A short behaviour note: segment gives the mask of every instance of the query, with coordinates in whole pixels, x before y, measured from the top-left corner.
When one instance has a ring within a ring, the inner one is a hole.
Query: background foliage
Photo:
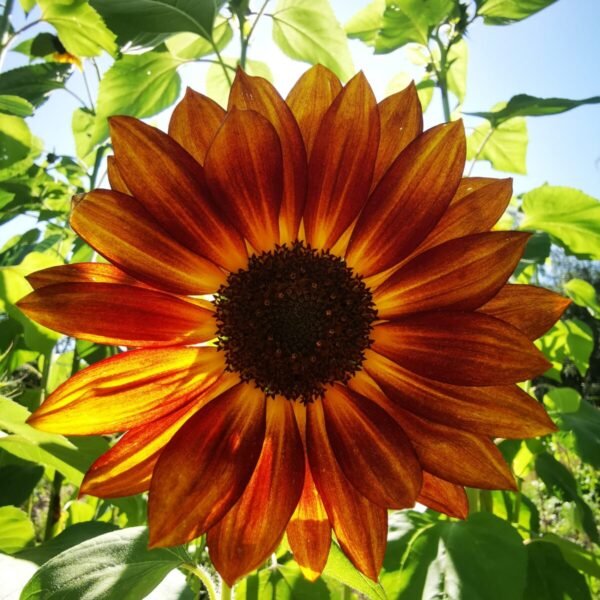
[[[105,182],[105,157],[109,152],[107,117],[117,113],[149,118],[172,106],[181,94],[181,72],[189,63],[208,62],[205,92],[224,104],[236,65],[271,80],[269,65],[249,57],[256,23],[270,21],[273,41],[290,60],[328,65],[344,82],[355,72],[347,38],[358,39],[376,54],[402,53],[422,69],[417,85],[423,108],[440,101],[446,121],[459,116],[465,99],[470,26],[477,21],[510,32],[510,24],[535,16],[555,0],[372,0],[342,26],[327,0],[185,0],[18,0],[5,0],[0,13],[0,66],[9,52],[26,58],[24,66],[0,70],[0,226],[28,214],[36,225],[7,241],[0,251],[0,599],[181,599],[214,595],[213,573],[202,538],[184,548],[148,550],[144,495],[106,501],[77,494],[85,470],[113,441],[105,437],[70,438],[38,432],[24,422],[32,410],[58,385],[76,371],[119,350],[65,338],[29,320],[15,308],[15,302],[30,290],[24,275],[47,266],[95,259],[94,252],[68,229],[70,196]],[[399,511],[390,515],[389,545],[379,585],[356,572],[335,544],[323,576],[312,585],[303,579],[284,542],[271,562],[236,586],[237,598],[443,598],[467,600],[585,600],[600,596],[599,503],[600,431],[599,318],[600,201],[577,189],[544,185],[515,197],[501,225],[535,232],[514,277],[517,282],[549,286],[574,299],[564,318],[538,344],[554,365],[544,376],[526,384],[526,389],[546,406],[560,430],[539,440],[497,442],[518,478],[519,493],[469,490],[472,511],[464,523],[430,511]],[[519,94],[489,109],[467,113],[469,173],[476,174],[483,161],[499,172],[525,173],[529,118],[561,113],[600,99],[542,98]],[[28,121],[58,89],[75,96],[79,105],[71,119],[76,156],[54,155],[52,140],[41,140],[32,133]],[[408,83],[402,74],[393,80],[390,92]],[[17,26],[16,10],[27,14]]]

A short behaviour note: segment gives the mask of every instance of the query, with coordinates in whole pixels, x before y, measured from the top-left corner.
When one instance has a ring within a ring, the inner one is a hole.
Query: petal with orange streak
[[[157,222],[136,199],[117,192],[105,190],[96,190],[76,197],[69,222],[74,230],[105,258],[136,278],[156,287],[179,294],[202,294],[216,291],[225,281],[225,274],[217,265],[193,252],[173,239]]]
[[[305,201],[307,178],[307,157],[300,129],[292,112],[272,84],[263,78],[249,76],[243,70],[238,69],[229,97],[229,111],[233,108],[256,111],[271,122],[281,142],[283,177],[283,196],[280,210],[279,219],[282,243],[295,241],[297,235]]]
[[[129,195],[132,194],[123,179],[116,160],[114,156],[109,156],[107,159],[107,173],[109,182],[112,190],[118,192]]]
[[[434,510],[459,519],[467,519],[469,508],[468,497],[463,487],[449,482],[439,478],[427,472],[423,472],[423,484],[417,501]]]
[[[145,347],[200,343],[215,338],[216,327],[212,312],[194,303],[173,295],[154,290],[126,285],[103,283],[64,283],[40,288],[19,301],[16,305],[28,316],[43,325],[67,335],[99,343]]]
[[[124,431],[162,417],[188,403],[191,398],[203,392],[220,378],[225,369],[224,355],[213,347],[180,348],[171,348],[134,350],[105,359],[80,371],[57,388],[30,417],[28,423],[44,431],[71,435],[97,435]]]
[[[375,379],[388,398],[400,407],[426,419],[483,435],[507,438],[524,438],[545,435],[557,429],[541,404],[516,385],[502,386],[469,387],[446,384],[421,377],[404,369],[392,361],[368,349],[363,368]]]
[[[379,103],[379,109],[381,129],[381,135],[373,179],[372,188],[374,188],[402,150],[420,134],[423,130],[422,110],[415,85],[412,81],[406,88],[389,96]]]
[[[371,195],[362,212],[355,227],[346,255],[347,263],[365,277],[384,270],[402,260],[421,243],[444,214],[460,182],[465,158],[465,138],[462,122],[453,122],[432,128],[418,137],[403,150],[389,168]]]
[[[569,299],[544,288],[528,285],[522,285],[508,284],[501,289],[497,295],[481,307],[479,311],[502,320],[517,328],[530,339],[534,340],[540,337],[552,327],[571,303]]]
[[[179,409],[151,422],[134,428],[125,433],[111,449],[96,460],[86,474],[80,490],[80,494],[89,494],[105,498],[120,497],[137,494],[148,490],[154,467],[164,447],[189,418],[209,402],[239,382],[239,377],[225,372],[220,379]]]
[[[84,283],[89,282],[123,284],[131,286],[140,286],[145,287],[145,285],[135,279],[111,264],[103,263],[75,263],[46,268],[29,274],[25,277],[34,290],[51,285],[63,283]]]
[[[337,384],[328,390],[323,401],[326,426],[330,444],[336,459],[345,475],[358,491],[373,502],[385,508],[405,508],[413,506],[421,485],[421,469],[409,440],[399,426],[385,411],[365,397],[344,386]]]
[[[214,101],[206,96],[196,92],[188,87],[182,100],[178,103],[173,112],[170,119],[168,131],[169,136],[179,143],[200,165],[204,164],[207,151],[224,119],[226,114],[223,108]]]
[[[377,307],[378,317],[384,319],[394,319],[407,314],[439,309],[450,310],[471,310],[480,306],[496,295],[515,269],[522,255],[526,243],[530,236],[521,232],[489,232],[451,240],[421,254],[403,266],[374,291],[373,299]]]
[[[250,385],[243,383],[232,388],[205,406],[185,423],[162,452],[154,470],[151,483],[148,506],[151,547],[179,545],[201,535],[222,519],[242,495],[254,471],[262,449],[265,433],[266,400],[263,393]]]
[[[110,118],[111,136],[116,158],[125,183],[135,197],[173,238],[195,252],[230,271],[235,271],[247,265],[247,254],[244,242],[234,227],[219,214],[216,201],[210,197],[202,166],[172,138],[157,129],[131,117],[120,116]]]
[[[229,112],[208,151],[205,164],[207,182],[214,198],[219,200],[221,212],[232,222],[257,251],[270,251],[279,241],[279,216],[283,187],[283,168],[281,144],[274,128],[268,120],[255,111],[234,109]]]
[[[326,67],[318,64],[312,67],[301,76],[289,93],[286,99],[286,103],[290,108],[299,126],[305,145],[307,156],[310,156],[319,129],[324,116],[342,89],[342,85],[336,75]]]
[[[307,452],[314,480],[341,548],[357,569],[372,580],[377,580],[385,552],[387,532],[387,510],[371,502],[356,489],[345,476],[335,457],[327,434],[325,417],[322,400],[316,400],[307,406]]]
[[[427,378],[456,385],[477,386],[506,385],[526,380],[545,372],[551,366],[538,349],[519,330],[498,319],[477,312],[437,311],[411,315],[375,326],[372,333],[374,341],[372,348],[410,371]]]
[[[354,220],[366,202],[371,183],[379,139],[379,114],[374,95],[364,75],[360,72],[351,80],[337,97],[322,119],[309,160],[309,178],[304,217],[305,232],[308,243],[315,248],[330,248],[344,231]]]
[[[278,545],[302,492],[304,477],[304,451],[291,403],[281,396],[267,402],[266,431],[262,451],[254,472],[243,494],[231,509],[207,534],[207,543],[212,563],[230,587],[241,577],[256,568],[269,557]]]

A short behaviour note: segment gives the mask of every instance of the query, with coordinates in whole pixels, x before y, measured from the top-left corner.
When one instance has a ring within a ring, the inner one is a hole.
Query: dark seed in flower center
[[[361,368],[365,351],[370,345],[369,336],[376,313],[371,293],[359,276],[346,266],[343,260],[326,251],[316,251],[296,241],[291,247],[285,245],[250,258],[248,268],[229,275],[226,285],[222,286],[215,296],[218,348],[225,352],[228,370],[237,372],[243,381],[252,381],[268,395],[281,395],[289,399],[308,402],[323,395],[326,384],[346,381]]]

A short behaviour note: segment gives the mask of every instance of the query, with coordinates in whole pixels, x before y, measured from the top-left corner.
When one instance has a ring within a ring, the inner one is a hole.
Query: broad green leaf
[[[349,38],[354,39],[359,39],[369,45],[374,46],[383,23],[383,15],[386,9],[386,0],[374,0],[357,13],[345,24],[344,28]]]
[[[466,94],[467,78],[468,54],[468,46],[465,40],[462,39],[451,46],[448,56],[449,69],[447,74],[448,88],[458,99],[459,104],[463,103]]]
[[[578,190],[572,188],[543,185],[523,195],[522,209],[525,216],[520,228],[528,230],[540,230],[545,231],[551,235],[553,240],[571,253],[581,256],[600,260],[600,201]]]
[[[219,64],[212,64],[207,71],[206,80],[206,94],[226,108],[230,88],[230,84],[221,65]],[[267,64],[260,61],[248,60],[246,64],[246,72],[250,75],[262,77],[272,82],[272,74]],[[228,72],[232,81],[235,74],[234,68],[238,65],[236,59],[224,58],[224,63],[229,66]]]
[[[550,237],[548,234],[541,232],[535,232],[528,241],[521,262],[523,264],[529,265],[534,264],[544,264],[547,258],[549,257],[551,249],[551,242]],[[512,220],[507,225],[506,229],[512,229],[514,226],[514,218],[507,213],[504,213]],[[501,225],[500,229],[505,229]]]
[[[29,65],[10,70],[0,73],[0,89],[4,95],[20,96],[36,107],[44,103],[52,90],[62,89],[72,70],[72,65],[49,62]]]
[[[579,573],[566,561],[558,548],[542,541],[535,541],[527,545],[528,564],[527,575],[527,581],[523,600],[562,600],[566,598],[570,600],[591,600],[590,592],[584,577]]]
[[[113,115],[127,115],[143,118],[152,116],[174,103],[179,95],[181,81],[176,69],[183,61],[166,52],[149,52],[139,55],[126,55],[116,61],[105,74],[100,84],[95,125],[90,138],[88,147],[82,146],[78,151],[85,154],[108,137],[109,132],[107,118]]]
[[[148,47],[157,45],[172,34],[184,32],[194,33],[210,41],[211,34],[219,3],[215,0],[93,0],[89,3],[99,12],[106,22],[110,30],[116,34],[119,45],[124,45],[128,42]]]
[[[43,600],[54,598],[66,600],[138,600],[151,592],[165,577],[171,571],[190,559],[183,548],[160,548],[149,550],[147,528],[137,527],[112,532],[93,538],[67,549],[45,563],[35,574],[25,587],[20,600]]]
[[[13,51],[21,53],[29,57],[47,57],[55,53],[62,53],[66,52],[64,45],[60,42],[59,37],[49,32],[40,32],[34,37],[25,40],[16,46]]]
[[[564,413],[559,418],[558,425],[560,429],[569,432],[573,437],[576,449],[581,459],[585,462],[590,464],[596,468],[600,468],[600,410],[595,406],[584,400],[581,400],[578,410]]]
[[[49,23],[56,29],[59,39],[69,53],[78,57],[95,57],[105,51],[112,55],[116,55],[117,49],[115,42],[115,35],[108,29],[100,16],[90,5],[87,0],[74,0],[68,3],[61,3],[54,0],[37,0],[42,12],[41,19]]]
[[[477,15],[484,17],[484,23],[491,25],[506,25],[526,18],[554,3],[557,0],[485,0],[479,3]]]
[[[580,100],[574,100],[562,98],[540,98],[524,94],[520,94],[512,97],[504,107],[492,112],[480,112],[464,113],[486,119],[497,125],[511,118],[519,116],[544,116],[563,113],[583,105],[600,103],[600,96],[592,97]]]
[[[0,169],[4,169],[25,158],[29,155],[32,143],[32,136],[28,126],[23,118],[11,115],[0,113]]]
[[[594,551],[588,550],[571,541],[552,533],[545,533],[541,541],[553,544],[559,548],[567,562],[576,569],[600,580],[600,555],[595,549]]]
[[[83,108],[78,108],[73,111],[71,124],[76,148],[77,157],[89,165],[92,159],[94,153],[89,151],[93,147],[92,136],[95,124],[95,115],[89,109]]]
[[[576,318],[557,322],[553,328],[540,339],[536,341],[536,345],[543,351],[546,356],[560,372],[563,364],[567,359],[572,362],[583,377],[588,370],[590,358],[594,345],[593,331],[584,323]]]
[[[22,117],[27,117],[33,114],[33,105],[25,99],[14,95],[0,95],[0,112]]]
[[[544,403],[547,405],[550,412],[567,413],[575,412],[579,410],[581,402],[581,395],[575,390],[571,388],[555,388],[544,395]]]
[[[582,279],[574,278],[564,284],[563,286],[566,293],[577,305],[587,308],[594,318],[600,318],[600,304],[598,301],[595,288],[588,282]]]
[[[527,560],[521,537],[512,526],[505,521],[488,513],[474,513],[464,522],[443,521],[419,524],[413,520],[411,526],[402,530],[398,542],[389,544],[381,580],[389,598],[400,598],[404,600],[415,600],[439,598],[451,598],[455,600],[505,600],[509,598],[521,598],[524,591]]]
[[[201,36],[193,33],[187,33],[183,32],[175,35],[166,40],[165,44],[170,53],[177,58],[184,60],[191,60],[200,58],[215,53],[213,44]],[[220,23],[216,24],[213,33],[214,43],[220,52],[228,45],[231,40],[233,35],[233,31],[227,20],[222,19]]]
[[[273,23],[273,40],[286,55],[294,59],[314,64],[321,64],[332,69],[344,82],[355,73],[345,33],[335,16],[328,0],[278,0],[272,15]]]
[[[528,137],[525,118],[514,118],[501,124],[495,128],[488,122],[477,127],[467,139],[467,160],[484,160],[489,161],[492,167],[499,171],[510,172],[522,174],[526,174],[526,158]]]
[[[10,180],[25,176],[27,171],[33,166],[34,162],[39,156],[43,149],[43,144],[42,140],[31,134],[30,146],[28,154],[23,158],[11,164],[4,168],[0,168],[0,182],[5,182],[4,185],[10,185]],[[26,184],[30,178],[25,177]],[[0,214],[0,220],[2,220],[4,215]]]
[[[0,506],[4,506],[11,505],[18,506],[26,501],[40,480],[44,473],[44,468],[31,462],[25,461],[0,450],[0,480],[2,484],[0,487]]]
[[[528,497],[521,493],[514,493],[506,491],[493,491],[491,492],[493,510],[493,514],[507,521],[515,523],[523,528],[519,530],[523,537],[529,537],[532,533],[539,533],[540,525],[539,512],[536,506]]]
[[[33,524],[25,512],[20,509],[13,506],[4,506],[0,508],[0,551],[12,554],[24,548],[34,540],[35,534]]]

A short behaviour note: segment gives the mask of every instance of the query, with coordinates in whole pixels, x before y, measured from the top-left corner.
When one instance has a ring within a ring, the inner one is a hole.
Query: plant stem
[[[1,70],[3,61],[11,39],[11,37],[8,32],[9,28],[9,17],[14,4],[14,0],[6,0],[3,13],[0,16],[0,70]]]
[[[232,588],[230,588],[222,579],[221,584],[221,600],[231,600],[232,598]]]
[[[96,152],[96,156],[92,173],[90,177],[90,189],[94,189],[97,181],[98,175],[104,154],[108,148],[108,145],[103,145],[98,148]]]
[[[62,484],[64,480],[64,476],[59,472],[55,471],[52,483],[49,502],[45,529],[43,541],[46,541],[52,538],[54,526],[60,519],[61,507],[61,501],[60,497]]]
[[[213,49],[217,58],[218,63],[220,64],[225,76],[229,86],[231,87],[232,81],[228,69],[228,65],[224,61],[216,44],[213,39],[211,34],[210,42]]]
[[[85,87],[92,111],[95,116],[95,107],[93,99],[84,68],[83,67],[81,71]]]
[[[186,563],[180,566],[194,575],[201,581],[205,588],[208,594],[210,600],[217,600],[217,596],[213,580],[207,572],[203,569],[193,564]]]
[[[468,171],[467,176],[471,176],[473,170],[476,162],[481,154],[487,143],[495,131],[494,127],[491,126],[489,131],[486,135],[482,141],[473,158]]]
[[[265,0],[259,10],[249,31],[247,36],[244,36],[244,31],[245,17],[238,15],[240,30],[240,42],[241,46],[240,65],[245,71],[247,59],[247,51],[250,39],[256,27],[258,22],[263,14],[269,1],[270,0]]]

